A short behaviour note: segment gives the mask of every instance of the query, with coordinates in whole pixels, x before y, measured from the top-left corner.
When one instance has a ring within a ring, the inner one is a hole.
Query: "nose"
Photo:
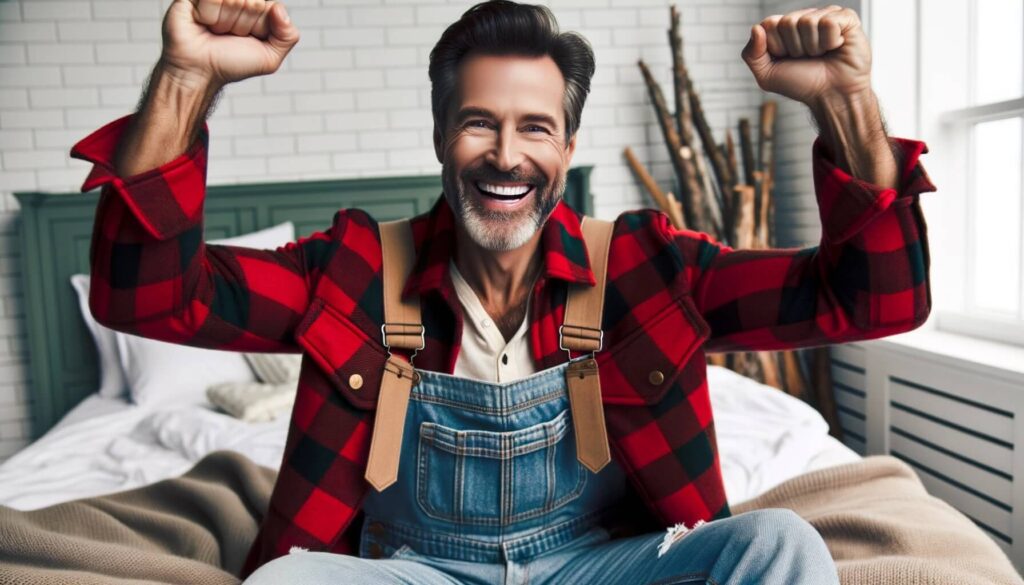
[[[488,162],[500,171],[509,171],[520,165],[525,157],[523,150],[516,132],[512,129],[502,129],[497,132],[494,144],[485,157]]]

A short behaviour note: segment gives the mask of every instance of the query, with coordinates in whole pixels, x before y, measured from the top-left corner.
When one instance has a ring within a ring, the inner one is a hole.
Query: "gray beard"
[[[442,178],[444,193],[455,216],[475,243],[486,250],[497,252],[510,251],[520,247],[530,240],[546,221],[562,197],[566,186],[566,177],[564,173],[558,177],[550,189],[544,190],[544,185],[535,185],[536,193],[533,194],[533,205],[514,214],[491,211],[480,205],[475,196],[466,191],[471,187],[464,178],[456,176],[452,165],[443,165]]]

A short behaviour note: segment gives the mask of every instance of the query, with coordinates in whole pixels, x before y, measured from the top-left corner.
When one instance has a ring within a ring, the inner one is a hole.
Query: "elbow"
[[[873,338],[905,333],[922,327],[929,319],[932,305],[930,292],[926,287],[914,293],[914,298],[911,302],[897,304],[892,307],[893,311],[877,316],[867,328],[873,332]],[[902,304],[903,310],[897,310]]]

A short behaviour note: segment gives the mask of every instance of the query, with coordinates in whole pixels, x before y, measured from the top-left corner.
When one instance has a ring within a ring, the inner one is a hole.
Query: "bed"
[[[288,421],[287,412],[271,420],[248,422],[231,416],[204,399],[136,401],[132,395],[104,395],[106,380],[101,380],[101,354],[86,322],[70,277],[88,271],[88,252],[98,192],[83,194],[16,193],[22,209],[23,272],[31,375],[33,442],[0,465],[0,510],[9,526],[46,527],[47,511],[68,510],[77,505],[113,504],[121,496],[164,486],[219,456],[224,469],[223,453],[237,455],[235,466],[253,463],[275,471],[281,463]],[[816,410],[797,398],[718,366],[708,365],[708,380],[727,495],[733,507],[760,506],[807,478],[819,492],[826,485],[816,479],[832,470],[850,470],[866,460],[828,434],[828,425]],[[206,240],[236,237],[289,223],[299,237],[324,228],[338,207],[361,207],[382,220],[418,214],[429,208],[440,191],[440,177],[430,176],[220,186],[208,188],[205,217]],[[588,166],[570,169],[565,200],[584,213],[593,214]],[[0,566],[5,556],[27,572],[39,569],[28,550],[15,554],[0,547]],[[59,534],[63,525],[51,513],[49,536]],[[237,533],[235,549],[245,551],[244,533]],[[992,543],[977,556],[1001,553]],[[851,571],[860,571],[864,563],[846,566]],[[210,561],[231,569],[223,558]],[[992,584],[1017,581],[992,579]]]

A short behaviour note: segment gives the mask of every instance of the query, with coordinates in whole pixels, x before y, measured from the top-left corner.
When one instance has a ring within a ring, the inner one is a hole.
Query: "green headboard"
[[[67,412],[99,387],[98,355],[91,336],[82,319],[69,276],[89,272],[89,250],[99,189],[86,193],[54,193],[22,192],[14,194],[21,206],[22,268],[29,355],[33,439],[43,434]],[[339,208],[362,208],[381,221],[417,215],[428,210],[442,193],[440,175],[213,186],[208,189],[205,207],[205,235],[207,239],[229,237],[272,226],[290,220],[295,224],[298,238],[326,228]],[[589,179],[592,166],[571,168],[564,197],[571,206],[587,215],[593,215]]]

